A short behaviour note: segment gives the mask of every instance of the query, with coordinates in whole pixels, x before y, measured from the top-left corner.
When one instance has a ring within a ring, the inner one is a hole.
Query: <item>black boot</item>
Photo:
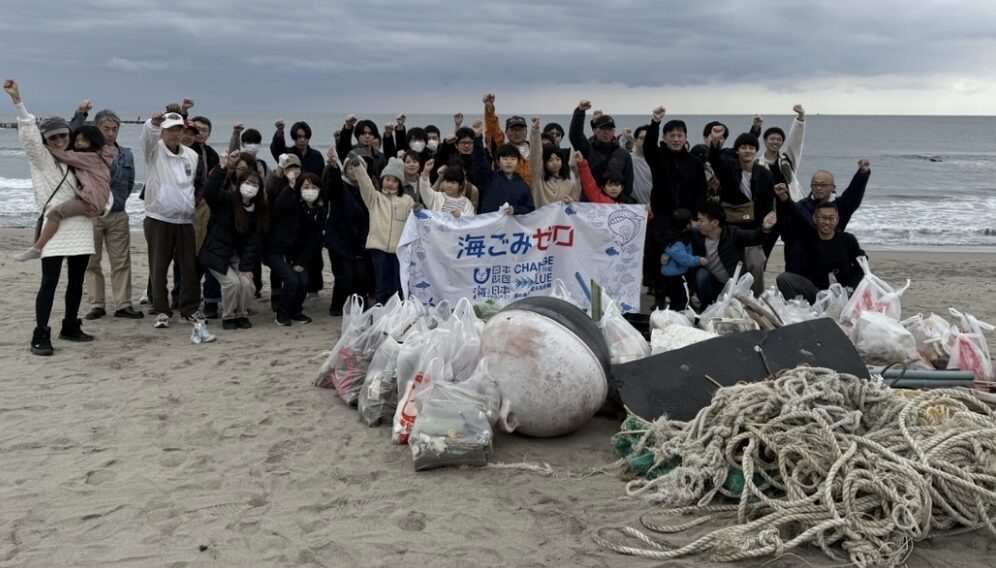
[[[53,349],[51,341],[51,328],[46,326],[47,327],[36,327],[34,330],[31,342],[31,352],[36,355],[43,356],[51,356],[53,353]]]
[[[62,325],[59,336],[60,339],[78,342],[89,342],[94,340],[94,337],[82,331],[81,326],[81,319],[76,319],[72,320],[64,319]]]

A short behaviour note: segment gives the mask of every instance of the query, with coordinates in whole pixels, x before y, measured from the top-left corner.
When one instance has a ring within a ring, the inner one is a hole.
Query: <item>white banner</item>
[[[588,203],[549,204],[529,214],[511,216],[495,213],[463,218],[426,210],[414,212],[409,216],[398,248],[401,282],[405,297],[412,296],[431,306],[445,300],[454,303],[464,296],[479,304],[490,299],[502,304],[533,295],[550,295],[554,279],[561,279],[583,309],[590,304],[589,284],[592,278],[601,285],[609,297],[617,299],[625,312],[639,311],[644,242],[647,225],[647,211],[644,205],[609,205]]]

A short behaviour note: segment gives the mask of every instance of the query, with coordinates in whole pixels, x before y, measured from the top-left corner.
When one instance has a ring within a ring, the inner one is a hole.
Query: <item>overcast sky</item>
[[[304,111],[442,113],[479,111],[481,94],[494,90],[501,112],[568,113],[582,97],[608,112],[642,114],[661,103],[675,114],[789,113],[793,103],[803,102],[809,112],[843,114],[996,114],[996,1],[735,1],[505,0],[484,2],[447,0],[287,2],[211,0],[134,1],[130,0],[78,0],[71,2],[4,0],[0,27],[0,75],[18,78],[31,109],[41,113],[59,111],[81,98],[92,98],[97,106],[144,113],[187,95],[196,99],[199,108],[248,112],[287,108]]]

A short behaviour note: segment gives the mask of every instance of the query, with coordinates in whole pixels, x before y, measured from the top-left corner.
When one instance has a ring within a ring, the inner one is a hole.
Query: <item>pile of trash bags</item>
[[[843,329],[867,364],[875,365],[903,364],[910,369],[958,369],[973,372],[976,381],[994,381],[993,363],[984,334],[994,330],[994,326],[953,308],[949,309],[953,324],[936,314],[918,314],[902,320],[902,296],[911,284],[908,279],[902,287],[894,287],[873,273],[867,259],[863,257],[858,259],[865,276],[852,293],[831,278],[830,288],[819,292],[813,305],[802,298],[785,299],[775,286],[756,297],[752,294],[753,277],[749,274],[740,275],[739,266],[715,302],[697,315],[691,308],[678,312],[667,309],[656,309],[650,316],[651,334],[648,353],[639,333],[630,326],[628,330],[612,310],[606,309],[604,328],[613,356],[613,365],[679,348],[718,336],[760,329],[765,330],[819,318],[831,318]]]
[[[727,284],[717,301],[696,317],[687,312],[680,314],[663,312],[651,314],[651,327],[657,329],[669,329],[662,324],[693,326],[721,335],[754,329],[768,329],[824,317],[833,319],[842,328],[866,363],[874,365],[902,364],[911,369],[956,369],[972,371],[977,381],[994,381],[992,360],[984,334],[994,330],[994,326],[953,308],[948,309],[956,323],[950,323],[937,314],[918,314],[902,320],[902,296],[911,284],[908,279],[902,287],[894,287],[873,273],[867,259],[863,257],[857,259],[865,275],[851,294],[831,277],[831,284],[827,290],[820,291],[813,305],[801,298],[785,299],[776,287],[771,287],[756,298],[750,293],[753,280],[749,273],[739,277],[739,269]],[[672,342],[665,347],[684,346],[679,342]],[[651,346],[654,353],[658,352],[651,337]]]
[[[385,305],[378,304],[365,310],[361,297],[352,296],[345,307],[340,337],[320,367],[315,382],[316,386],[334,389],[347,405],[356,407],[363,421],[370,426],[392,424],[392,443],[410,445],[416,470],[452,465],[485,465],[491,452],[494,425],[498,417],[499,396],[497,387],[484,364],[479,365],[480,339],[483,323],[476,315],[469,300],[463,299],[452,308],[446,303],[428,310],[415,299],[403,300],[394,295]]]

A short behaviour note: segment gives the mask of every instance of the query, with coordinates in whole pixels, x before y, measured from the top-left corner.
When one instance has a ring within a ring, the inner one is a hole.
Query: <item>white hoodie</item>
[[[179,155],[170,151],[161,139],[161,129],[153,125],[150,119],[145,122],[141,136],[141,143],[144,153],[147,170],[147,177],[145,187],[145,209],[147,217],[161,221],[176,224],[191,224],[195,213],[194,178],[198,162],[198,154],[191,149],[181,145]]]

